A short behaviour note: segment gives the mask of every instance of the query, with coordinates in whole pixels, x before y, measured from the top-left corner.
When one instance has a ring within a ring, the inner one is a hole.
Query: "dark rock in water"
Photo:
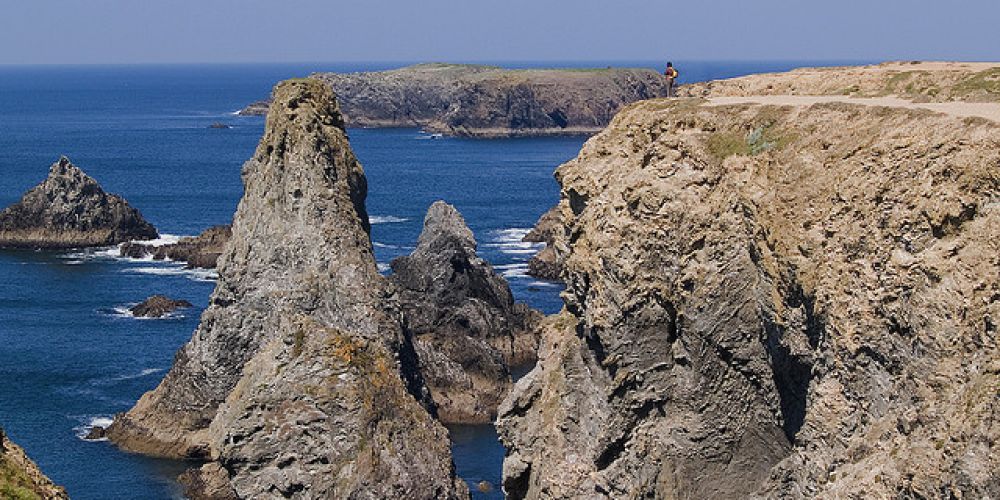
[[[228,225],[210,227],[196,237],[186,237],[173,244],[155,245],[139,242],[129,242],[120,246],[120,256],[135,258],[144,258],[150,256],[155,260],[162,260],[167,259],[186,262],[188,268],[200,268],[211,269],[216,267],[218,259],[232,234],[232,228]]]
[[[208,126],[208,128],[215,129],[230,129],[231,127],[230,125],[219,122],[215,122]]]
[[[73,164],[65,156],[51,166],[47,179],[27,192],[20,201],[0,212],[0,248],[63,249],[112,245],[132,240],[155,239],[158,235],[156,229],[120,196],[106,193],[97,182]]]
[[[647,69],[608,68],[604,69],[552,69],[508,70],[493,66],[449,64],[421,64],[388,71],[343,74],[319,73],[311,76],[331,84],[338,95],[348,127],[422,127],[432,132],[462,136],[485,137],[591,134],[601,130],[621,108],[633,102],[667,95],[664,79],[655,71]],[[266,114],[266,100],[252,104],[239,113],[246,115]]]
[[[92,441],[95,440],[101,440],[107,438],[107,428],[99,426],[94,426],[90,428],[90,429],[84,439]]]
[[[158,318],[173,312],[178,309],[194,307],[192,303],[184,300],[174,300],[162,295],[153,295],[141,303],[129,309],[135,317],[141,317]]]
[[[398,286],[398,298],[407,329],[414,334],[421,371],[436,402],[441,420],[452,423],[489,423],[495,418],[497,406],[508,391],[511,383],[509,366],[534,361],[537,347],[537,337],[533,330],[542,315],[523,304],[515,303],[507,282],[485,261],[477,256],[474,236],[462,217],[454,207],[440,201],[433,204],[428,211],[417,247],[411,255],[395,259],[392,263],[393,272],[389,279]]]
[[[35,463],[25,454],[24,450],[8,439],[1,427],[0,429],[0,498],[13,500],[28,499],[63,500],[69,499],[65,489],[56,485],[44,475]]]
[[[257,101],[248,105],[236,113],[241,116],[261,116],[266,115],[270,104],[270,100],[263,100],[261,101]]]
[[[486,480],[478,482],[477,487],[478,491],[482,493],[490,493],[493,489],[493,484]]]
[[[529,260],[529,275],[542,279],[552,281],[559,281],[562,267],[555,249],[556,237],[563,227],[558,205],[543,214],[532,229],[522,240],[526,242],[543,242],[547,246]]]
[[[159,456],[208,460],[197,472],[185,475],[191,498],[211,498],[216,492],[241,498],[468,498],[468,486],[455,476],[447,430],[433,416],[434,406],[418,369],[412,339],[400,325],[400,314],[387,305],[389,283],[378,271],[371,244],[365,200],[368,182],[351,149],[332,89],[318,80],[298,79],[279,83],[263,137],[252,158],[243,166],[244,194],[233,220],[232,235],[219,260],[219,279],[197,331],[176,356],[172,368],[156,389],[144,395],[131,411],[117,416],[109,431],[109,438],[124,449]]]

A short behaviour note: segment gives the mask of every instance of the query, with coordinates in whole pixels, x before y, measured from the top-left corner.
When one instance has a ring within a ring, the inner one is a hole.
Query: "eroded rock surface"
[[[122,244],[119,251],[121,256],[135,258],[142,258],[151,256],[154,260],[162,260],[166,259],[185,262],[188,268],[200,268],[211,269],[217,267],[217,261],[232,233],[231,226],[227,225],[209,227],[199,235],[194,237],[185,237],[173,244],[155,245],[139,242],[130,242]]]
[[[154,239],[158,237],[157,230],[120,196],[106,193],[96,181],[70,162],[65,156],[50,167],[48,176],[42,183],[25,193],[21,200],[0,212],[0,248],[63,249],[112,245],[132,240]]]
[[[542,279],[553,281],[560,280],[562,265],[557,259],[555,248],[558,234],[563,228],[558,207],[553,207],[541,216],[530,232],[526,234],[522,241],[536,243],[545,243],[546,246],[529,260],[529,275]]]
[[[277,85],[261,144],[243,169],[245,193],[234,218],[232,235],[219,260],[219,281],[193,339],[177,353],[174,365],[159,387],[143,396],[130,412],[117,416],[107,435],[123,449],[154,455],[208,459],[209,464],[184,476],[192,497],[287,498],[465,498],[468,487],[455,477],[447,432],[433,417],[434,407],[419,372],[411,340],[400,326],[399,314],[385,307],[387,281],[378,273],[372,253],[365,202],[367,180],[344,135],[344,124],[330,87],[317,80],[291,80]]]
[[[490,265],[476,254],[476,239],[455,207],[440,201],[433,204],[428,211],[417,247],[411,255],[393,260],[391,280],[397,286],[398,298],[405,320],[405,326],[413,335],[422,373],[438,407],[440,420],[450,423],[488,423],[494,420],[499,404],[511,387],[510,367],[535,361],[538,340],[533,326],[541,319],[541,314],[514,300],[508,284]]]
[[[130,310],[135,317],[159,318],[169,314],[179,309],[193,307],[193,304],[185,300],[178,300],[172,299],[163,295],[153,295],[142,302],[130,308]]]
[[[28,458],[23,449],[8,439],[2,429],[0,429],[0,497],[7,499],[28,500],[34,499],[53,500],[69,499],[64,488],[56,485],[42,473],[34,462]]]
[[[509,453],[504,464],[504,488],[511,498],[994,498],[1000,496],[1000,404],[1000,356],[996,329],[1000,308],[1000,126],[982,119],[960,119],[923,111],[834,104],[807,107],[711,106],[683,100],[642,102],[624,110],[604,132],[589,141],[577,158],[560,167],[562,231],[554,247],[564,265],[566,310],[544,322],[538,367],[518,383],[502,407],[498,426]]]
[[[429,131],[453,135],[484,137],[584,134],[595,133],[605,126],[622,106],[635,101],[666,95],[665,81],[657,72],[645,69],[553,69],[507,70],[491,66],[444,64],[421,64],[394,70],[345,74],[321,73],[311,76],[330,83],[336,91],[348,125],[354,127],[422,127]],[[242,114],[261,114],[266,111],[266,102],[252,104],[243,110]]]

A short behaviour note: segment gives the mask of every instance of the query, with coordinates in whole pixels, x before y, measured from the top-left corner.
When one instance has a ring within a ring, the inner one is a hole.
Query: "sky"
[[[1000,60],[1000,0],[842,0],[838,1],[770,0],[323,0],[0,0],[0,64],[72,64],[433,61],[464,62],[511,61],[777,60]]]

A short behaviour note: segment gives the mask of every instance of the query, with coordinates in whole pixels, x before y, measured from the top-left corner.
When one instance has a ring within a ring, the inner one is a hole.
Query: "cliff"
[[[384,305],[388,284],[378,272],[372,253],[365,202],[366,178],[348,143],[341,115],[330,88],[318,80],[293,80],[277,85],[263,138],[243,170],[245,189],[218,266],[219,280],[193,339],[177,353],[173,367],[158,388],[144,395],[130,412],[117,416],[107,436],[124,449],[147,454],[208,460],[208,464],[183,476],[192,498],[250,498],[280,496],[288,498],[467,498],[467,486],[455,477],[447,431],[434,418],[434,407],[418,371],[412,341],[400,326],[399,313]]]
[[[876,65],[849,67],[805,68],[783,73],[762,74],[686,85],[678,89],[678,96],[697,97],[783,95],[840,95],[865,98],[893,95],[920,102],[1000,102],[1000,63],[915,62],[889,62]]]
[[[64,489],[52,483],[25,454],[24,450],[9,440],[0,428],[0,498],[24,500],[54,500],[67,499],[68,497]]]
[[[343,74],[319,73],[311,77],[330,83],[336,91],[348,127],[421,127],[429,131],[461,136],[480,137],[592,134],[605,127],[622,106],[635,101],[665,96],[666,90],[662,77],[656,71],[640,69],[551,69],[507,70],[490,66],[442,64],[423,64],[387,71]],[[267,108],[261,102],[243,109],[242,114],[260,114]]]
[[[439,200],[429,208],[416,249],[409,255],[393,260],[390,279],[395,285],[406,328],[413,335],[421,372],[438,407],[440,420],[449,423],[492,423],[497,415],[497,407],[511,388],[510,367],[535,361],[538,341],[534,329],[542,314],[514,301],[508,282],[477,254],[474,235],[455,208]]]
[[[0,212],[0,248],[61,249],[111,245],[136,239],[153,239],[158,237],[157,230],[120,196],[106,193],[96,181],[70,162],[65,156],[51,166],[48,176],[42,183],[25,193],[21,200]]]
[[[1000,311],[1000,124],[983,119],[958,117],[921,110],[838,103],[807,106],[719,105],[699,99],[652,100],[630,106],[556,173],[562,187],[554,249],[564,266],[566,310],[544,321],[538,367],[518,383],[501,408],[499,431],[509,450],[504,465],[504,487],[511,498],[992,498],[1000,496],[1000,404],[1000,352],[996,329]],[[742,80],[750,88],[769,85],[750,77]]]

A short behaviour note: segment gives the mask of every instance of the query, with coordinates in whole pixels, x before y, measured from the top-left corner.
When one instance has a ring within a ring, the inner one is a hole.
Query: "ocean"
[[[87,428],[129,409],[143,393],[154,388],[170,367],[175,351],[190,339],[214,286],[212,271],[187,271],[178,264],[118,258],[114,248],[62,252],[0,251],[0,425],[74,499],[165,499],[182,497],[174,478],[190,464],[123,453],[107,442],[85,442],[81,437]],[[263,130],[263,117],[237,117],[232,112],[266,96],[276,81],[320,71],[384,70],[401,64],[354,64],[0,67],[0,206],[8,206],[45,177],[49,166],[64,154],[113,193],[121,194],[159,229],[165,239],[197,234],[212,225],[229,223],[241,195],[240,166],[250,157]],[[559,197],[552,170],[577,154],[586,137],[481,140],[432,137],[416,129],[349,129],[350,141],[368,176],[372,238],[380,267],[413,249],[428,205],[441,198],[460,209],[478,240],[480,254],[506,276],[517,299],[550,314],[561,309],[560,285],[534,279],[526,275],[526,261],[538,248],[519,239]],[[469,482],[476,498],[503,498],[499,488],[503,449],[491,425],[452,427],[454,456],[459,475]],[[682,83],[768,71],[779,71],[810,64],[802,62],[677,62]],[[162,320],[133,319],[126,308],[157,292],[189,301],[197,306]],[[661,70],[659,62],[588,63],[594,66],[646,66]],[[580,63],[506,63],[509,67],[576,66]],[[474,485],[485,480],[495,485],[491,493],[478,493]],[[208,128],[214,121],[232,126],[228,129]]]

